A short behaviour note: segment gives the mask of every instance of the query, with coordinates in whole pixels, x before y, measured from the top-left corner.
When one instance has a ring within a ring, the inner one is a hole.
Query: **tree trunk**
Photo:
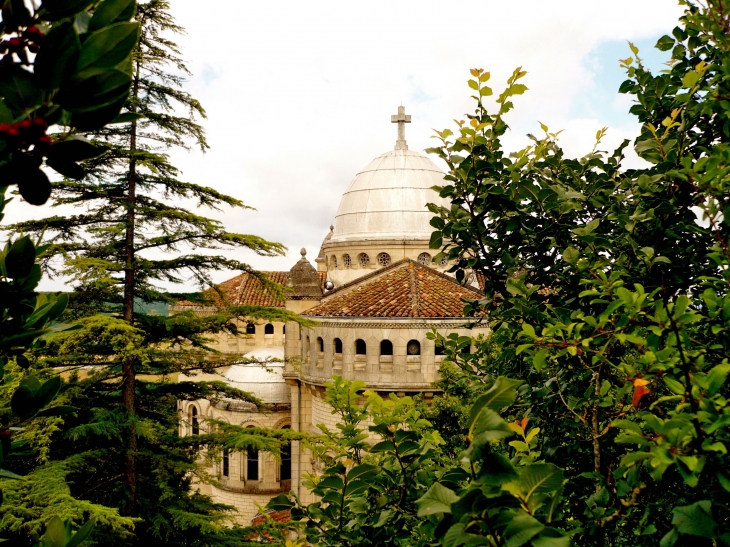
[[[131,154],[128,175],[128,186],[124,251],[125,255],[125,268],[123,306],[123,319],[131,325],[134,317],[135,255],[135,210],[137,173],[135,152],[136,148],[137,124],[134,120],[131,125],[130,142],[130,150]],[[129,515],[136,515],[137,493],[137,467],[136,462],[137,448],[136,421],[135,365],[133,359],[127,357],[123,363],[122,399],[129,421],[125,459],[125,479],[128,502],[125,513]],[[139,61],[137,61],[131,104],[131,111],[136,113],[139,88]]]

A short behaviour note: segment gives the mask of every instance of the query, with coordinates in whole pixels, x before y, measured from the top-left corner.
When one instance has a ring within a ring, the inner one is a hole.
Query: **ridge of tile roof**
[[[286,298],[278,298],[263,287],[260,280],[246,271],[216,286],[223,294],[223,298],[231,305],[242,306],[248,305],[252,306],[275,307],[284,308]],[[204,304],[183,300],[175,303],[174,307],[219,306],[223,304],[221,296],[214,288],[203,290],[203,294],[212,302]],[[290,275],[290,271],[263,271],[258,273],[263,274],[271,281],[285,287]],[[318,272],[319,279],[322,290],[326,277],[326,272]]]
[[[321,317],[411,317],[432,318],[463,317],[463,299],[474,299],[484,296],[479,290],[461,285],[449,276],[409,259],[404,259],[355,280],[325,294],[321,304],[306,311],[301,315]]]

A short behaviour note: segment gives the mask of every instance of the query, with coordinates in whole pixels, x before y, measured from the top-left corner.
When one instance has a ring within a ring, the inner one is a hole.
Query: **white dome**
[[[255,363],[231,365],[222,374],[230,386],[249,392],[267,403],[284,403],[290,401],[290,391],[283,377],[285,362],[274,362],[264,365]],[[256,359],[264,362],[270,358],[284,359],[285,355],[284,347],[275,346],[260,348],[244,355],[245,358]]]
[[[444,173],[428,158],[410,150],[396,149],[379,156],[358,173],[343,196],[335,220],[331,243],[361,240],[428,240],[433,230],[429,223],[433,215],[426,207],[427,202],[448,206],[448,200],[442,199],[431,187],[444,185]]]

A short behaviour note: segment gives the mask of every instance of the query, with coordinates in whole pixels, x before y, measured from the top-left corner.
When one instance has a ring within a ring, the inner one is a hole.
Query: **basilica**
[[[481,330],[465,328],[462,300],[482,297],[476,284],[461,285],[445,271],[450,267],[446,260],[433,261],[437,251],[429,249],[432,213],[427,210],[426,203],[446,204],[431,187],[443,184],[444,173],[428,158],[407,148],[404,129],[411,117],[401,105],[391,121],[399,125],[395,147],[370,162],[354,178],[341,197],[340,206],[313,265],[302,248],[301,259],[287,272],[265,272],[269,279],[287,288],[284,299],[270,294],[255,277],[244,273],[219,285],[219,291],[233,305],[256,305],[285,308],[317,322],[313,328],[301,328],[297,322],[245,325],[245,336],[219,336],[216,349],[231,355],[272,361],[265,368],[258,364],[237,364],[201,379],[217,379],[253,394],[268,405],[265,411],[250,403],[232,400],[180,401],[180,435],[195,435],[205,430],[207,419],[221,420],[246,427],[289,428],[298,431],[318,433],[317,423],[334,427],[335,420],[325,394],[325,385],[334,375],[365,382],[368,388],[381,393],[422,394],[427,401],[439,392],[433,387],[443,355],[426,334],[434,329],[443,334],[477,335]],[[293,490],[305,503],[313,498],[302,484],[303,475],[317,471],[310,453],[296,441],[283,448],[280,462],[269,454],[252,450],[221,455],[211,472],[218,478],[215,484],[199,484],[201,492],[238,509],[240,524],[250,524],[272,496]],[[170,308],[171,314],[190,309],[200,315],[215,312],[215,306],[205,307],[181,301]]]

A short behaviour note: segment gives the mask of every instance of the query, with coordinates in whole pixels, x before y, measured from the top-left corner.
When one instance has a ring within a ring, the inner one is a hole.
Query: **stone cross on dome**
[[[411,123],[411,115],[405,115],[405,106],[398,106],[398,115],[391,115],[391,123],[398,123],[398,138],[394,149],[399,150],[399,149],[406,150],[408,149],[405,139],[405,123]]]

